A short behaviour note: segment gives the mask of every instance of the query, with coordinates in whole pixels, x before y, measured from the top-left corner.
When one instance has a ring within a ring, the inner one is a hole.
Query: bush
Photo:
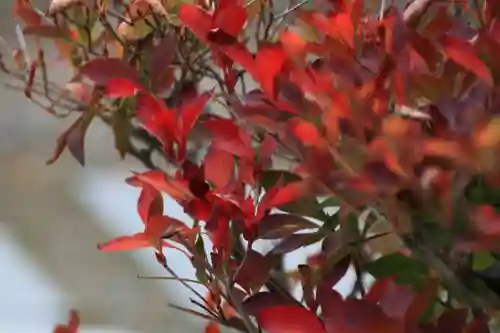
[[[103,120],[113,132],[119,156],[131,155],[142,162],[149,170],[132,174],[126,183],[141,189],[136,207],[144,225],[136,235],[121,236],[98,246],[101,252],[128,251],[151,247],[159,264],[194,293],[196,311],[179,308],[208,320],[206,332],[219,332],[219,324],[249,333],[319,332],[488,332],[500,308],[497,253],[500,230],[498,202],[500,136],[499,95],[500,66],[494,54],[500,53],[500,4],[497,0],[455,1],[416,0],[402,8],[392,5],[383,10],[373,1],[349,0],[305,0],[278,11],[272,0],[220,1],[132,0],[126,4],[101,0],[53,0],[47,12],[36,10],[27,0],[16,0],[14,13],[21,24],[20,41],[50,39],[74,72],[74,78],[61,89],[49,81],[49,64],[41,47],[32,61],[24,48],[14,50],[11,64],[1,68],[22,84],[26,96],[56,117],[74,116],[76,120],[59,138],[50,165],[66,150],[84,166],[84,137],[92,121]],[[171,269],[164,247],[182,251],[195,267],[198,281],[207,288],[204,296]],[[282,269],[284,255],[317,242],[322,249],[291,273]],[[163,194],[175,199],[194,220],[194,226],[165,215]],[[351,267],[356,276],[352,292],[344,298],[333,288]],[[260,240],[272,240],[270,251],[261,251],[254,245]],[[78,318],[73,312],[71,324],[57,329],[76,332]],[[299,285],[303,289],[299,299],[291,291]]]

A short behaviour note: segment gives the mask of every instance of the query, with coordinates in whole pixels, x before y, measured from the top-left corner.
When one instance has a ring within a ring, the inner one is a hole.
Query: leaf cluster
[[[114,133],[116,148],[122,158],[129,154],[144,163],[148,170],[134,173],[125,182],[141,190],[136,206],[143,225],[136,234],[118,237],[98,245],[102,252],[127,251],[151,247],[159,264],[194,294],[191,301],[198,309],[176,308],[209,320],[206,332],[218,332],[221,324],[248,333],[322,332],[487,332],[500,307],[498,276],[487,272],[497,264],[500,233],[497,190],[499,184],[500,120],[498,116],[500,68],[495,55],[500,52],[500,5],[497,0],[457,1],[416,0],[401,8],[392,5],[379,8],[375,0],[304,0],[278,12],[272,0],[211,0],[207,1],[139,0],[111,3],[107,0],[53,0],[46,11],[36,9],[26,0],[14,0],[14,14],[18,21],[19,48],[13,48],[10,63],[2,62],[0,67],[21,85],[12,85],[54,117],[76,116],[73,124],[59,137],[50,165],[67,149],[82,166],[85,162],[84,143],[87,130],[94,121],[104,121]],[[166,248],[181,251],[196,269],[196,281],[180,278],[170,266]],[[319,244],[319,251],[289,273],[281,269],[284,255],[313,244]],[[169,216],[162,205],[164,194],[177,201],[194,220],[192,225]],[[50,69],[62,60],[73,69],[73,78],[61,88],[49,79]],[[356,278],[351,293],[342,296],[334,287],[352,269]],[[58,60],[50,63],[41,44],[46,39],[58,49]],[[38,47],[35,58],[25,44],[28,39]],[[272,245],[265,252],[257,246],[263,240]],[[193,288],[193,282],[205,286],[206,295]],[[298,299],[291,291],[298,285],[302,292]]]

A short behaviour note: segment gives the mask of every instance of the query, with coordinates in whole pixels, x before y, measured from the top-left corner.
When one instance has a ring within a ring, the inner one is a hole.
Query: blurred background
[[[124,179],[130,175],[130,169],[140,170],[144,169],[132,159],[120,160],[114,149],[110,130],[98,122],[92,124],[86,140],[87,167],[83,168],[65,152],[56,165],[46,166],[45,162],[52,154],[58,135],[74,121],[73,116],[60,120],[48,114],[25,98],[22,92],[10,89],[5,85],[13,82],[0,73],[0,208],[0,333],[40,333],[51,332],[56,323],[66,323],[69,309],[77,309],[81,314],[82,333],[99,332],[163,332],[174,333],[201,332],[204,323],[193,317],[168,307],[169,302],[187,306],[190,293],[174,281],[138,279],[138,276],[167,276],[157,264],[150,249],[128,253],[99,253],[96,244],[117,236],[135,233],[141,229],[141,223],[136,211],[138,190],[125,184]],[[16,46],[15,23],[12,17],[12,0],[1,0],[0,5],[0,34],[11,46]],[[175,252],[166,252],[171,265],[181,277],[194,278],[194,272],[186,258]],[[166,211],[169,215],[185,221],[189,219],[175,202],[167,199]],[[70,73],[61,65],[50,70],[51,77],[63,82],[69,78]],[[300,252],[288,259],[287,266],[292,267],[305,258],[306,253]],[[338,287],[342,290],[349,290],[350,279],[346,278]],[[46,8],[48,1],[34,1],[42,8]],[[0,53],[10,52],[3,45]]]

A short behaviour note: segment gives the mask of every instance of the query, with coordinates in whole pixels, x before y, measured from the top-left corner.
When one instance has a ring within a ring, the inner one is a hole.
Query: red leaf
[[[247,291],[254,291],[260,289],[270,277],[269,271],[276,266],[280,260],[280,256],[270,254],[265,256],[251,249],[246,254],[244,259],[234,276],[234,281]]]
[[[31,2],[28,0],[15,0],[13,7],[13,16],[18,18],[26,24],[29,25],[39,26],[42,22],[41,17],[33,8]]]
[[[360,332],[401,333],[405,332],[405,328],[401,321],[388,317],[376,304],[364,300],[354,299],[348,299],[335,306],[335,312],[330,309],[324,319],[327,332],[329,333],[346,332],[351,333]]]
[[[172,141],[177,138],[178,132],[178,127],[175,113],[173,111],[166,108],[163,102],[159,101],[149,94],[142,93],[137,96],[136,103],[136,115],[139,121],[146,130],[153,136],[157,138],[166,149],[172,145]]]
[[[238,36],[245,23],[247,19],[246,10],[240,5],[235,4],[231,4],[223,8],[216,12],[214,19],[214,25],[224,31],[228,34],[234,37]]]
[[[309,145],[315,143],[319,138],[319,132],[317,128],[311,123],[296,117],[290,119],[287,123],[289,129],[291,133],[305,145]]]
[[[127,251],[139,249],[144,248],[151,247],[151,244],[148,238],[144,232],[143,232],[130,236],[124,236],[113,239],[105,243],[98,245],[98,249],[103,252]]]
[[[295,306],[278,306],[265,309],[256,315],[257,321],[262,328],[269,333],[307,333],[311,332],[318,333],[326,332],[324,327],[320,320],[312,313],[303,307]]]
[[[406,322],[417,322],[421,316],[431,304],[432,300],[435,298],[438,291],[439,283],[438,279],[429,279],[427,284],[422,292],[419,293],[414,299],[406,314]]]
[[[168,179],[166,174],[159,170],[154,170],[141,173],[135,173],[134,176],[127,179],[126,182],[130,185],[138,187],[143,187],[147,185],[151,186],[157,190],[166,193],[175,200],[180,201],[191,199],[192,195],[187,187],[187,184],[173,179]]]
[[[231,35],[241,22],[236,20],[237,25],[232,22],[233,18],[224,25],[224,29],[230,30],[230,34],[221,28],[222,31],[217,30],[213,31],[214,26],[212,17],[207,13],[194,5],[193,4],[180,4],[179,15],[180,20],[205,44],[215,48],[215,50],[220,51],[233,61],[241,65],[242,67],[253,75],[254,73],[254,60],[252,55],[244,45],[240,43]]]
[[[216,322],[211,322],[205,327],[204,332],[205,333],[220,333],[220,327],[218,323]]]
[[[53,333],[77,333],[80,325],[80,320],[78,312],[75,310],[71,310],[69,316],[68,324],[66,325],[58,325],[53,331]]]
[[[187,136],[189,132],[194,126],[197,120],[207,104],[211,97],[211,93],[204,93],[188,104],[182,106],[180,110],[180,114],[182,122],[182,135]]]
[[[75,159],[83,166],[85,165],[84,144],[84,140],[86,132],[93,118],[93,113],[86,113],[79,117],[65,132],[63,132],[57,140],[56,147],[52,157],[46,162],[48,165],[52,164],[58,160],[65,148],[67,148]]]
[[[471,44],[465,41],[448,35],[444,35],[439,40],[443,48],[444,53],[453,61],[479,77],[487,81],[488,83],[493,84],[493,79],[489,70],[483,62],[478,57],[476,52]]]
[[[406,286],[397,284],[392,280],[385,285],[385,289],[379,300],[380,306],[386,315],[392,318],[404,318],[407,312],[410,308],[414,299],[415,294]]]
[[[226,187],[234,177],[235,163],[233,155],[225,151],[215,149],[211,147],[208,152],[204,159],[205,173],[205,178],[213,184],[215,188],[222,189]]]
[[[284,306],[292,306],[296,304],[290,299],[286,298],[282,295],[278,293],[270,292],[259,292],[254,294],[248,298],[243,302],[243,307],[250,315],[254,316],[261,312],[267,308],[271,307]]]
[[[393,275],[389,277],[381,278],[377,279],[373,285],[371,287],[369,291],[365,296],[364,299],[375,303],[378,303],[383,296],[384,293],[388,285],[394,280],[394,279]]]
[[[278,144],[276,140],[270,135],[266,134],[260,146],[260,148],[259,157],[261,162],[265,162],[270,159],[273,154],[278,146]]]
[[[489,205],[481,205],[473,209],[472,216],[472,220],[474,227],[476,231],[483,235],[494,236],[500,235],[500,216],[495,211],[494,207]]]
[[[275,45],[267,45],[260,48],[256,56],[255,62],[256,70],[254,78],[259,82],[262,88],[272,99],[276,99],[277,93],[275,86],[275,79],[282,70],[286,60],[286,54],[283,49]]]
[[[146,224],[144,233],[145,233],[151,243],[156,247],[159,242],[161,237],[165,234],[170,234],[176,232],[184,231],[185,228],[187,228],[183,223],[173,218],[166,216],[159,215],[161,216],[151,216]]]
[[[149,185],[145,185],[142,189],[141,193],[138,200],[137,206],[138,212],[144,225],[146,225],[150,217],[163,214],[163,198],[160,192],[153,187]]]
[[[112,78],[107,80],[105,88],[105,97],[112,98],[118,98],[129,97],[134,96],[136,92],[142,89],[142,87],[136,84],[128,79],[124,78]]]
[[[342,38],[351,48],[355,48],[354,42],[354,38],[355,28],[350,13],[340,13],[334,16],[334,20],[333,18],[329,31],[335,38],[336,35]]]
[[[147,235],[143,232],[128,236],[124,236],[118,237],[109,241],[98,245],[98,249],[102,252],[112,252],[129,251],[151,247],[154,246],[153,245]],[[172,248],[180,250],[166,241],[161,241],[161,246],[166,247]],[[185,252],[181,250],[183,253]]]
[[[215,120],[209,120],[204,122],[203,125],[208,128],[214,137],[212,143],[214,149],[226,151],[227,152],[244,159],[253,161],[254,153],[248,134],[231,120],[227,119],[219,119]]]
[[[263,199],[261,204],[264,209],[277,208],[281,206],[299,199],[311,192],[310,191],[311,185],[309,180],[302,180],[289,183],[282,187],[277,187],[268,191]]]
[[[205,43],[208,43],[207,34],[212,28],[212,17],[207,13],[193,4],[181,3],[179,10],[179,18],[196,36],[200,40]]]
[[[438,321],[437,326],[440,332],[461,333],[463,332],[466,325],[468,314],[468,309],[450,309],[445,312],[439,317]]]
[[[226,55],[230,59],[241,66],[244,69],[251,75],[255,78],[256,76],[255,62],[252,53],[240,42],[235,41],[231,43],[223,45],[217,45],[218,49]]]
[[[301,35],[295,32],[288,30],[284,30],[280,35],[280,39],[284,49],[288,54],[294,56],[302,54],[308,43],[303,39]]]
[[[117,58],[95,58],[82,65],[79,69],[79,73],[87,77],[91,80],[100,85],[106,85],[110,79],[127,79],[140,87],[140,80],[138,72],[126,62]]]

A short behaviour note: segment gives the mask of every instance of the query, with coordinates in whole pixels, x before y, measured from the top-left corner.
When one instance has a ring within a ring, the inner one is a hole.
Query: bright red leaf
[[[136,116],[141,124],[152,136],[156,137],[167,151],[171,154],[173,142],[178,139],[178,126],[175,112],[166,108],[165,104],[147,93],[142,93],[137,96],[136,103]]]
[[[152,186],[148,184],[144,184],[137,203],[137,209],[143,223],[146,225],[151,217],[163,214],[163,198],[160,192]]]
[[[105,87],[105,97],[112,98],[121,98],[134,96],[136,92],[141,90],[143,88],[132,81],[128,79],[124,78],[112,78],[107,81]]]
[[[275,84],[275,80],[277,76],[282,70],[286,60],[286,53],[277,45],[264,45],[259,50],[256,56],[256,68],[255,79],[260,83],[263,90],[267,93],[270,98],[275,99],[277,95]]]
[[[491,73],[484,63],[479,59],[477,53],[474,48],[470,43],[455,37],[445,35],[439,39],[439,40],[445,54],[452,60],[458,64],[491,84],[493,83],[493,79]]]
[[[235,2],[230,2],[225,6],[221,6],[221,2],[219,6],[214,14],[212,29],[215,28],[219,28],[228,34],[235,37],[239,34],[245,23],[247,19],[246,12],[245,8],[239,4]]]
[[[319,139],[320,135],[318,130],[315,125],[311,123],[296,117],[291,119],[287,123],[288,127],[290,131],[299,141],[305,145],[309,145],[315,143]]]

